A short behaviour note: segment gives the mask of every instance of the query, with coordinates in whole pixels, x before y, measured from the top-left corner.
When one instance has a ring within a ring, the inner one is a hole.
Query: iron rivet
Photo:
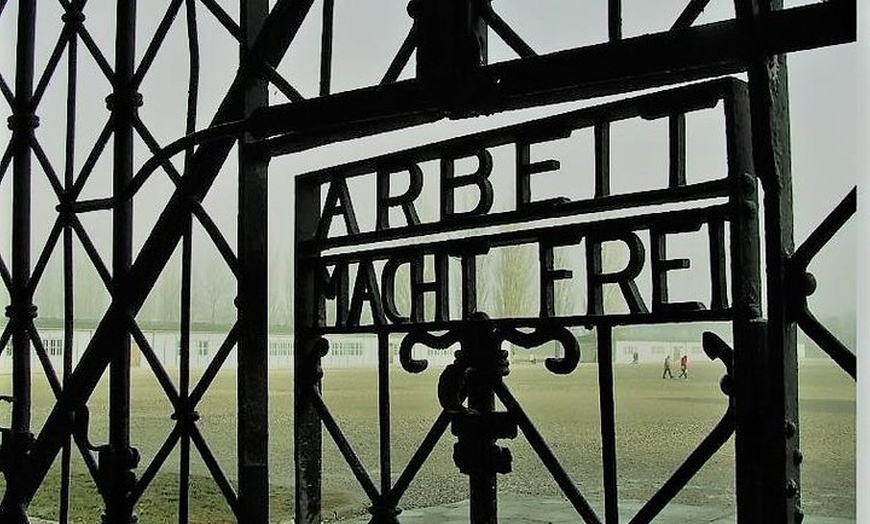
[[[786,438],[793,438],[796,434],[797,428],[794,422],[787,420],[785,423],[785,434]]]
[[[720,380],[720,388],[723,393],[727,396],[731,396],[732,387],[731,386],[732,380],[730,375],[726,374]]]
[[[803,456],[802,452],[798,449],[795,449],[793,453],[793,460],[795,465],[798,466],[802,464],[803,460]]]
[[[811,296],[816,290],[817,286],[817,282],[814,276],[811,273],[807,272],[803,275],[803,283],[802,281],[803,288],[803,292],[805,296]]]

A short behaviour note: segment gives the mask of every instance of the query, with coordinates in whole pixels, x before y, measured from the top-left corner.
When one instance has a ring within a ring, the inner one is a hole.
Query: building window
[[[208,340],[197,340],[197,351],[199,356],[209,356],[209,347]]]
[[[61,356],[63,353],[63,343],[61,339],[51,338],[53,339],[42,339],[43,346],[49,356]]]

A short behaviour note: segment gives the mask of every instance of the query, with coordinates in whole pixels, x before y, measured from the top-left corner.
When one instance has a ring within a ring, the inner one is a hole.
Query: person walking
[[[688,360],[687,355],[684,354],[681,358],[680,361],[680,373],[679,377],[681,378],[688,379],[687,372],[688,364]]]
[[[664,368],[663,372],[662,379],[665,379],[667,375],[668,377],[672,379],[674,378],[672,373],[670,363],[671,365],[671,357],[670,355],[666,355],[664,362]]]

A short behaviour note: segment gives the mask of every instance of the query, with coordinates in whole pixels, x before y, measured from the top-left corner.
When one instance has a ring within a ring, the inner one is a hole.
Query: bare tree
[[[74,306],[76,318],[92,320],[101,318],[109,302],[109,294],[96,272],[89,264],[87,260],[79,259],[74,262]]]
[[[285,326],[292,325],[292,312],[293,278],[292,255],[288,249],[276,250],[270,251],[268,264],[269,270],[269,292],[268,299],[270,324]]]
[[[490,292],[493,299],[491,305],[493,313],[496,317],[530,316],[536,314],[537,292],[537,250],[535,245],[519,245],[502,248],[493,253],[497,258],[497,263],[486,269],[494,271],[489,275],[493,286]]]
[[[585,301],[578,280],[581,277],[574,271],[572,277],[567,279],[560,280],[556,283],[554,291],[554,301],[555,311],[557,316],[574,314],[578,305]],[[575,261],[582,258],[578,249],[558,249],[554,251],[554,267],[560,269],[571,269]]]
[[[194,286],[192,290],[192,316],[194,321],[205,322],[212,324],[231,322],[235,317],[235,309],[233,305],[233,300],[235,296],[235,280],[221,257],[208,257],[200,266],[195,268],[194,279]]]
[[[178,321],[179,317],[181,295],[180,290],[180,266],[178,258],[171,258],[166,265],[155,285],[142,307],[137,317],[141,320],[149,322],[169,323]]]
[[[35,291],[34,302],[38,308],[38,315],[42,318],[60,319],[64,314],[64,286],[62,270],[60,262],[56,258],[52,258],[46,267],[40,279],[39,284]]]

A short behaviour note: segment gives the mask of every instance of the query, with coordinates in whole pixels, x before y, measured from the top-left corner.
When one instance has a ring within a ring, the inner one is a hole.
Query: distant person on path
[[[680,373],[679,377],[681,378],[688,379],[687,372],[688,364],[688,360],[687,355],[683,355],[680,360]]]
[[[664,368],[662,378],[663,380],[667,376],[672,379],[674,378],[671,369],[670,365],[671,363],[671,357],[670,355],[666,355],[664,362]]]
[[[634,352],[632,358],[632,364],[638,364],[639,359],[639,355],[638,352]]]

